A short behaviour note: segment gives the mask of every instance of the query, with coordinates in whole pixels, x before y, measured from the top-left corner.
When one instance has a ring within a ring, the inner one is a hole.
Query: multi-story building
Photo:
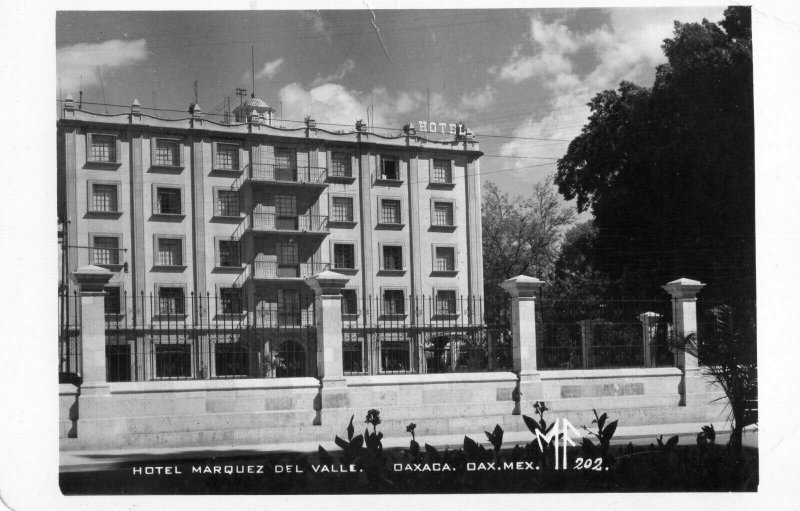
[[[460,318],[461,323],[478,324],[482,321],[476,310],[456,310],[461,298],[482,294],[479,152],[477,142],[458,134],[446,141],[424,140],[407,127],[395,136],[380,136],[358,123],[355,130],[337,132],[320,129],[309,118],[303,127],[287,128],[275,125],[270,106],[253,97],[236,110],[234,122],[218,122],[204,116],[196,104],[185,119],[164,119],[143,114],[136,100],[127,114],[101,114],[82,111],[68,98],[58,125],[58,181],[59,217],[64,223],[65,274],[92,263],[115,273],[106,291],[106,315],[128,330],[109,352],[110,379],[148,379],[162,377],[219,377],[258,372],[261,363],[225,350],[232,336],[220,335],[219,325],[251,322],[258,327],[283,327],[280,339],[258,339],[276,350],[315,353],[313,336],[294,334],[289,327],[313,327],[313,295],[303,279],[328,269],[350,278],[343,294],[343,315],[365,328],[377,318],[371,304],[377,299],[383,319],[411,316],[409,297],[426,296],[435,315]],[[345,355],[350,372],[388,369],[388,358],[370,360],[366,345]],[[174,323],[188,332],[178,343],[159,343],[153,340]],[[155,347],[147,349],[135,333],[138,326]],[[416,359],[412,348],[398,366],[407,368]],[[205,325],[218,327],[206,341],[199,329]],[[353,342],[370,343],[369,336],[355,336]],[[305,361],[295,373],[305,373]]]

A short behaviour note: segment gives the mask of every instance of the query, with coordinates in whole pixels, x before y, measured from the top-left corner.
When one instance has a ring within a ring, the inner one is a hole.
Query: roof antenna
[[[79,100],[79,110],[82,110],[82,99],[83,95],[82,84],[82,75],[80,75],[80,81]]]
[[[100,65],[96,67],[97,71],[99,80],[101,85],[101,89],[103,97],[103,101],[105,109],[105,113],[108,114],[108,105],[106,99],[100,68]]]
[[[198,103],[198,80],[195,80],[194,83],[194,102],[196,106]]]
[[[252,81],[251,98],[255,98],[255,82],[254,61],[254,46],[251,45],[251,69]]]

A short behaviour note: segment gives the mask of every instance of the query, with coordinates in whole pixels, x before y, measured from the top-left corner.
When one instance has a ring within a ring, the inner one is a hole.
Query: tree
[[[482,200],[482,226],[484,269],[484,294],[487,302],[485,314],[487,322],[504,324],[508,322],[504,293],[499,287],[500,282],[518,275],[528,275],[547,280],[552,273],[564,227],[570,224],[574,216],[572,211],[563,207],[555,190],[549,182],[535,184],[530,198],[519,196],[513,198],[499,190],[492,182],[486,184]]]
[[[598,233],[590,257],[594,268],[610,277],[613,291],[629,295],[659,293],[658,286],[677,277],[690,277],[707,283],[705,297],[755,297],[755,219],[753,90],[749,8],[729,7],[722,22],[675,23],[674,36],[661,46],[669,62],[658,67],[653,87],[647,88],[623,81],[617,90],[600,91],[589,103],[591,114],[580,135],[571,142],[565,156],[559,160],[555,182],[564,198],[576,200],[579,211],[591,210]]]
[[[565,234],[558,258],[555,262],[551,288],[554,296],[562,299],[594,301],[605,296],[609,283],[605,275],[593,267],[592,256],[598,233],[591,220],[576,225],[569,229]]]

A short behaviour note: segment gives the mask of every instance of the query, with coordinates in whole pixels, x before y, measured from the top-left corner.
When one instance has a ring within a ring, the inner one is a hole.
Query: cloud
[[[506,63],[490,70],[499,80],[514,83],[535,79],[541,84],[543,106],[524,119],[510,133],[518,138],[501,145],[498,154],[517,158],[509,158],[505,167],[519,167],[520,171],[494,174],[490,179],[518,186],[520,180],[531,184],[551,175],[556,170],[554,165],[532,167],[538,161],[522,157],[560,158],[564,155],[569,141],[579,134],[588,117],[589,110],[586,104],[597,93],[603,90],[616,88],[621,80],[628,80],[646,86],[652,83],[657,65],[666,61],[660,46],[664,39],[672,35],[674,19],[698,20],[705,16],[715,19],[721,18],[721,7],[718,16],[708,12],[696,17],[695,12],[639,9],[610,9],[607,23],[592,30],[581,32],[570,30],[563,18],[545,24],[538,16],[531,16],[530,30],[524,43],[513,49]],[[530,140],[534,138],[550,140]]]
[[[78,92],[81,84],[81,76],[84,87],[91,87],[99,84],[97,69],[99,67],[104,78],[113,76],[115,72],[122,68],[147,60],[148,53],[145,39],[129,40],[122,40],[117,39],[96,43],[83,43],[57,48],[57,73],[64,94]]]
[[[272,79],[277,73],[279,67],[283,64],[284,60],[282,57],[278,59],[270,62],[266,62],[264,66],[260,71],[256,73],[256,79],[260,79],[265,78]]]
[[[322,16],[319,11],[312,12],[308,11],[300,11],[303,18],[311,22],[313,32],[325,35],[326,37],[330,38],[330,33]]]
[[[339,82],[349,73],[355,68],[355,61],[351,58],[347,58],[337,69],[333,74],[323,77],[319,77],[314,80],[311,85],[312,88],[329,82]]]
[[[459,109],[463,112],[470,111],[480,111],[492,105],[495,99],[496,89],[490,85],[486,85],[484,88],[470,93],[466,93],[462,95],[459,105]]]
[[[403,116],[423,106],[424,96],[417,92],[411,93],[402,92],[395,95],[389,93],[385,87],[378,87],[368,92],[364,92],[348,89],[340,84],[327,83],[306,89],[296,82],[282,88],[278,93],[284,109],[284,117],[288,119],[301,119],[310,114],[317,122],[347,125],[354,125],[357,119],[366,119],[367,109],[371,102],[375,108],[373,115],[373,125],[378,126],[400,127],[407,121]]]

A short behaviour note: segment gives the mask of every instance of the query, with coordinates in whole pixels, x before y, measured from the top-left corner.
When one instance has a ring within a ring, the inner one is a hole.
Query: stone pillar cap
[[[113,275],[108,269],[93,265],[89,265],[80,268],[72,273],[79,286],[81,292],[97,292],[103,290],[103,286],[110,281]]]
[[[339,273],[328,270],[326,270],[318,274],[312,276],[305,279],[305,282],[314,290],[317,295],[339,295],[349,279],[349,277]]]
[[[499,286],[505,291],[513,297],[532,297],[545,283],[537,278],[525,275],[518,275],[518,276],[508,279],[500,283]]]
[[[661,287],[674,298],[694,298],[697,294],[705,285],[705,284],[695,280],[684,278],[679,278]]]
[[[638,315],[639,320],[642,321],[645,319],[654,318],[658,318],[662,317],[662,314],[650,311],[648,311]]]

